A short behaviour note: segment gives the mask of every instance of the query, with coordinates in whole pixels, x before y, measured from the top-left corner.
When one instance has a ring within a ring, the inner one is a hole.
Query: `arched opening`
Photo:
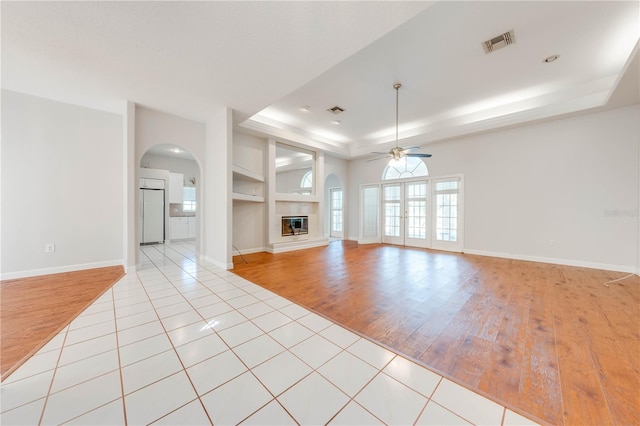
[[[324,220],[325,228],[324,233],[331,239],[344,239],[345,225],[344,214],[345,208],[345,201],[343,185],[341,180],[336,174],[329,174],[325,180],[325,216],[326,220]]]
[[[159,144],[149,148],[141,158],[139,166],[139,209],[137,233],[140,245],[169,243],[169,242],[193,244],[195,250],[199,253],[201,221],[200,214],[203,205],[201,188],[202,170],[199,161],[187,150],[177,145]]]

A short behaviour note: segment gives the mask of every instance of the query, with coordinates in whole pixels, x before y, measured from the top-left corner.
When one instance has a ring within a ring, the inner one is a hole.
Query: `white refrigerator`
[[[142,227],[141,244],[154,243],[160,243],[164,242],[164,233],[165,229],[164,222],[164,189],[140,189],[140,196]]]

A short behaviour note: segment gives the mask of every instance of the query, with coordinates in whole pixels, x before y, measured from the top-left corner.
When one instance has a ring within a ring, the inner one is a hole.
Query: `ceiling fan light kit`
[[[396,114],[395,137],[395,147],[390,149],[388,153],[378,152],[371,152],[374,154],[388,154],[391,158],[389,165],[397,166],[402,164],[403,159],[406,157],[411,157],[428,158],[432,156],[431,154],[421,153],[415,153],[407,152],[416,149],[421,149],[418,147],[403,148],[398,146],[399,108],[399,90],[402,86],[401,83],[394,83],[393,87],[396,92]]]

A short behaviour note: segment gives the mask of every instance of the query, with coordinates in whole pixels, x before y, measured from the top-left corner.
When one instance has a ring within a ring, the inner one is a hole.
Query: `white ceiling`
[[[250,116],[314,78],[394,28],[430,4],[419,2],[266,2],[256,1],[174,2],[118,1],[74,2],[3,2],[1,6],[2,32],[2,88],[109,111],[121,112],[124,99],[159,110],[201,121],[208,120],[208,111],[225,106],[233,108],[241,118]]]
[[[400,82],[400,137],[408,145],[420,145],[458,135],[567,113],[603,105],[613,90],[638,40],[640,32],[640,2],[553,2],[467,2],[445,1],[436,3],[404,24],[268,107],[242,125],[271,132],[293,141],[304,142],[313,138],[318,146],[348,157],[360,156],[390,145],[395,140],[395,82]],[[485,55],[480,43],[510,30],[514,31],[516,43]],[[346,110],[337,117],[326,110],[336,104]],[[561,55],[557,62],[545,63],[543,59],[554,54]],[[302,111],[302,106],[310,106],[309,111]],[[331,122],[340,119],[339,126]]]
[[[351,159],[393,144],[395,112],[394,82],[400,82],[400,138],[405,145],[422,145],[456,136],[601,106],[610,98],[617,83],[636,89],[634,96],[613,96],[620,102],[638,103],[638,64],[628,67],[640,34],[640,1],[501,2],[459,1],[425,2],[131,2],[1,2],[2,36],[2,88],[109,111],[121,112],[124,99],[155,109],[206,122],[208,111],[225,106],[233,108],[236,122],[253,131],[267,131],[286,140],[324,150]],[[517,43],[485,56],[481,42],[513,28]],[[336,118],[325,110],[337,104],[347,110]],[[560,60],[545,65],[543,58],[558,53]],[[311,106],[307,113],[300,110],[303,105]],[[339,118],[340,126],[330,123]]]

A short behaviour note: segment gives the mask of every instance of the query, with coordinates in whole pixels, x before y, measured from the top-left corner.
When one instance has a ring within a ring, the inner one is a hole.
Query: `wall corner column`
[[[221,108],[212,114],[206,124],[205,150],[204,193],[204,234],[203,255],[204,259],[223,269],[229,269],[233,268],[232,257],[232,147],[233,132],[232,113],[231,108]]]
[[[125,271],[129,273],[135,271],[138,260],[136,225],[138,212],[138,207],[136,201],[138,187],[137,182],[135,146],[135,112],[136,106],[134,102],[128,101],[124,101],[123,110],[123,193],[123,230],[124,234],[123,239],[123,260]]]

